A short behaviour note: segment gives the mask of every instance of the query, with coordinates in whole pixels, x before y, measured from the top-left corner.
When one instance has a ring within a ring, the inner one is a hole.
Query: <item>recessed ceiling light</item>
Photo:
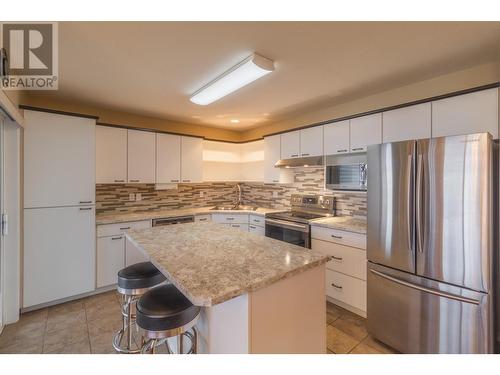
[[[212,81],[194,93],[190,99],[193,103],[201,105],[207,105],[218,100],[227,95],[273,71],[274,71],[274,62],[264,57],[257,54],[253,54]]]
[[[230,122],[233,123],[240,123],[240,120],[236,119],[231,119]]]

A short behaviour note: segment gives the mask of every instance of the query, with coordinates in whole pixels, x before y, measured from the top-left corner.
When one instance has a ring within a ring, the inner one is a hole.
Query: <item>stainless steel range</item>
[[[273,213],[266,215],[265,226],[265,233],[267,237],[273,238],[307,248],[310,248],[310,221],[315,219],[334,216],[334,200],[333,196],[292,194],[291,199],[291,210]]]

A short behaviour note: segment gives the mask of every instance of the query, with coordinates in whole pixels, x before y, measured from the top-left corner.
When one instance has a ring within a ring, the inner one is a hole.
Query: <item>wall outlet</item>
[[[202,198],[204,197],[204,192],[202,191],[199,192],[199,197]]]
[[[135,195],[134,193],[130,193],[129,196],[129,201],[135,201]]]
[[[142,199],[142,194],[140,193],[136,193],[135,196],[135,200],[137,201],[141,201]]]
[[[278,197],[278,191],[273,191],[272,194],[273,197],[276,198]]]

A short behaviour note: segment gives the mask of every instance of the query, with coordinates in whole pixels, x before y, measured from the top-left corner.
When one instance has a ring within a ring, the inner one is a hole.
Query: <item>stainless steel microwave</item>
[[[367,191],[367,161],[366,154],[354,154],[352,155],[334,155],[326,156],[325,161],[325,185],[326,189],[332,190]]]

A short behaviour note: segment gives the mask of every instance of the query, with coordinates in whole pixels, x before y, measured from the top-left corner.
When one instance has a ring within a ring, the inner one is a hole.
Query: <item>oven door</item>
[[[265,225],[265,236],[303,247],[310,249],[310,235],[309,224],[303,224],[282,220],[266,218]]]

